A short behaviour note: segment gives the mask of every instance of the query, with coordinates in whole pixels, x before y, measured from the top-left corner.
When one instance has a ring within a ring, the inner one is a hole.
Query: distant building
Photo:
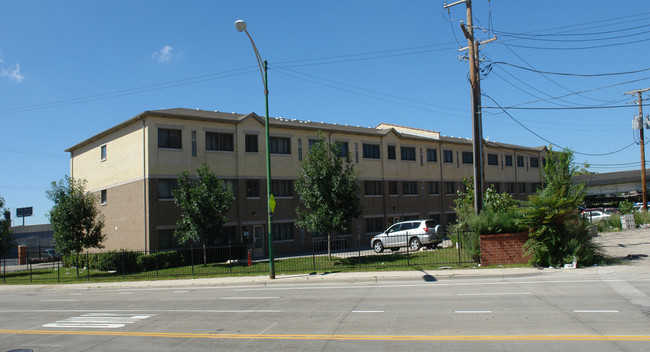
[[[45,249],[53,248],[53,229],[51,224],[44,224],[40,225],[32,225],[11,227],[12,237],[17,245],[26,246],[29,253],[39,253]],[[17,256],[17,247],[13,247],[7,254],[7,258],[13,258]]]
[[[107,238],[106,249],[158,250],[177,246],[173,234],[179,214],[171,193],[177,186],[176,177],[186,169],[192,174],[204,162],[234,190],[235,199],[222,233],[212,239],[212,244],[249,243],[260,256],[266,252],[266,181],[264,119],[253,113],[245,115],[240,114],[186,109],[171,109],[145,112],[69,148],[71,177],[88,180],[88,190],[98,195],[105,219]],[[328,141],[340,140],[350,153],[355,169],[360,172],[362,216],[352,221],[348,234],[337,234],[337,238],[350,238],[365,245],[372,235],[382,231],[387,225],[402,219],[434,218],[444,225],[454,221],[453,203],[457,191],[463,187],[462,178],[473,175],[472,140],[441,136],[439,132],[386,124],[371,128],[278,118],[270,118],[272,186],[277,205],[273,216],[275,248],[303,247],[323,235],[309,233],[295,227],[295,209],[300,203],[293,185],[304,157],[321,130]],[[526,147],[486,141],[484,149],[485,184],[522,200],[541,184],[541,163],[546,154],[546,147]]]

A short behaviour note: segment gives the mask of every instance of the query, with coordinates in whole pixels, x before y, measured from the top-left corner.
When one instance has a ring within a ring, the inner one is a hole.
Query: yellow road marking
[[[175,333],[141,332],[97,331],[66,331],[44,330],[5,330],[0,330],[0,334],[43,335],[69,335],[102,336],[147,337],[222,339],[274,339],[297,340],[362,340],[419,341],[650,341],[650,335],[473,335],[426,336],[408,335],[320,335],[298,334],[221,334],[199,333]]]

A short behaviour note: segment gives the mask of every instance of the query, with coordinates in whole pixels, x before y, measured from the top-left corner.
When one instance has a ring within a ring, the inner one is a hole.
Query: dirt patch
[[[637,265],[643,265],[650,266],[650,227],[627,231],[599,233],[595,238],[595,242],[601,245],[606,254],[612,257],[617,258],[622,260],[624,264]]]

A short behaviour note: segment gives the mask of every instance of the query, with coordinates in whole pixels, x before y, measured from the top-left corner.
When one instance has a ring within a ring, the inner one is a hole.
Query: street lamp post
[[[271,204],[272,197],[271,188],[271,173],[270,150],[269,123],[268,92],[267,67],[267,61],[263,61],[256,47],[252,38],[247,30],[246,22],[242,20],[237,20],[234,25],[239,32],[245,32],[251,43],[255,54],[262,78],[264,88],[266,116],[265,123],[266,149],[266,179],[267,201],[267,222],[268,232],[269,254],[270,279],[275,279],[273,244],[272,209]]]

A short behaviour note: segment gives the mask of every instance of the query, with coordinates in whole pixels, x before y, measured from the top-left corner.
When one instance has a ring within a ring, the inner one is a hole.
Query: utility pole
[[[481,212],[483,205],[483,166],[482,145],[483,141],[482,134],[482,120],[480,103],[481,99],[479,65],[479,46],[491,41],[496,40],[496,37],[483,42],[476,41],[474,37],[472,7],[471,0],[461,0],[450,4],[444,3],[444,8],[447,9],[458,4],[466,3],[467,25],[461,23],[461,28],[468,42],[468,46],[458,51],[468,50],[469,71],[471,88],[472,118],[473,163],[474,168],[473,172],[474,184],[474,206],[476,215]]]
[[[647,197],[645,155],[644,140],[644,132],[645,124],[643,116],[642,101],[643,103],[642,93],[650,90],[650,88],[632,91],[624,93],[627,95],[636,95],[639,97],[635,103],[638,105],[640,122],[639,126],[640,140],[641,172],[642,178],[642,202],[643,200],[642,209],[643,212],[647,212]]]

